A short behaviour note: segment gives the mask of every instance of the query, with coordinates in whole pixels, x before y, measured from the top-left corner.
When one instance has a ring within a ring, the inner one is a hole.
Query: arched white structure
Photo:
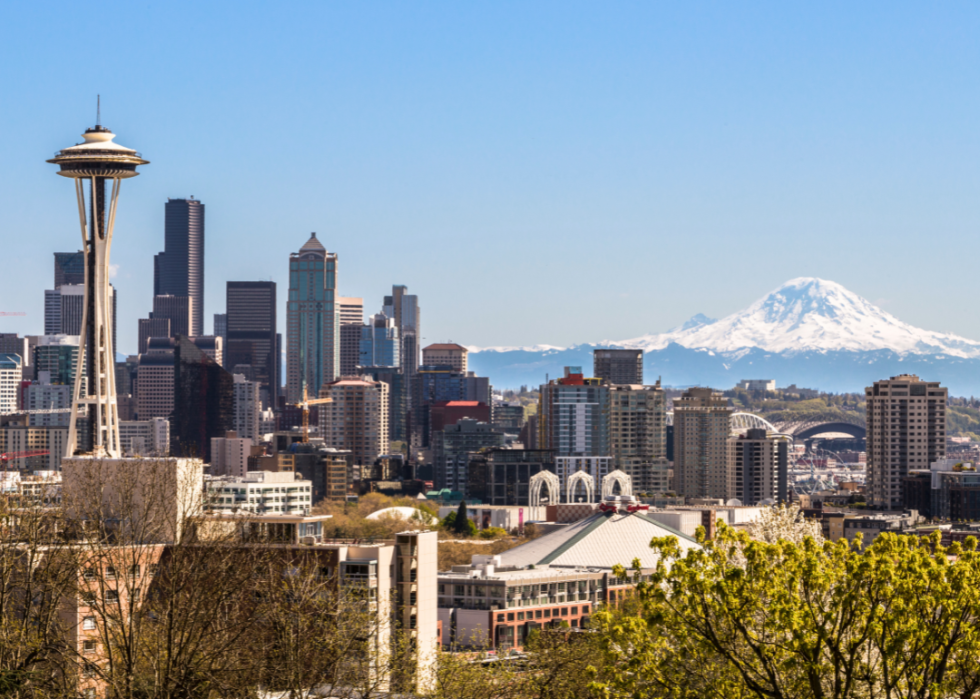
[[[568,477],[566,481],[566,502],[571,503],[577,502],[574,498],[577,484],[582,483],[585,489],[585,502],[592,503],[595,501],[595,482],[592,476],[588,472],[580,470]]]
[[[548,504],[558,504],[560,501],[560,481],[557,475],[550,471],[545,470],[533,475],[530,479],[529,502],[530,507],[540,507],[542,504],[541,499],[543,487],[547,487],[548,495]]]
[[[620,470],[614,470],[602,478],[602,495],[603,499],[613,495],[613,486],[618,483],[620,488],[620,496],[632,496],[632,489],[631,476]]]
[[[759,416],[754,414],[742,412],[732,413],[730,420],[730,428],[732,436],[741,434],[745,432],[749,429],[764,429],[771,433],[780,432],[773,424]]]

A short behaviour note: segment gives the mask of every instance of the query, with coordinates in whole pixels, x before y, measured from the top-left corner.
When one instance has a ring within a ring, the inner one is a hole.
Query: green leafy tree
[[[470,523],[467,512],[467,506],[465,500],[460,502],[456,515],[454,523],[454,531],[459,534],[463,535],[467,535],[471,534],[469,525]]]
[[[853,698],[936,699],[974,696],[980,689],[980,555],[972,538],[963,546],[941,547],[938,533],[930,539],[882,533],[865,551],[844,541],[819,543],[815,540],[762,542],[722,524],[713,542],[699,537],[704,547],[683,552],[675,538],[655,539],[651,545],[661,555],[657,568],[637,585],[637,613],[627,616],[605,609],[594,616],[613,677],[594,684],[610,698],[764,697],[768,699],[849,699]],[[640,576],[637,561],[632,574]]]

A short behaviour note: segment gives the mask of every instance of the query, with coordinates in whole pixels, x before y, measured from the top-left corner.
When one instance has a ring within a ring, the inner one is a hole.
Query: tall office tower
[[[224,350],[221,337],[211,336],[202,336],[189,338],[194,345],[209,358],[220,366],[224,366]]]
[[[659,381],[653,385],[609,385],[609,436],[614,468],[621,470],[631,477],[634,492],[657,493],[667,492],[672,488],[669,479],[669,465],[666,458],[665,431],[666,423],[666,402],[665,395]]]
[[[338,255],[327,252],[314,233],[298,252],[290,255],[290,286],[287,307],[287,401],[295,404],[302,400],[305,386],[308,396],[315,396],[325,384],[335,381],[340,370],[339,314],[336,301]]]
[[[749,429],[745,434],[728,438],[728,462],[733,472],[734,489],[730,496],[737,499],[745,506],[753,506],[768,502],[787,502],[788,494],[788,441],[768,436],[767,431],[763,429]]]
[[[148,319],[138,319],[138,354],[142,354],[146,352],[148,343],[151,338],[171,338],[171,322],[169,318],[148,318]]]
[[[16,354],[1,354],[0,359],[0,415],[14,413],[18,408],[18,388],[22,379],[22,359]]]
[[[504,444],[504,436],[491,425],[471,418],[463,418],[455,424],[446,426],[443,430],[433,431],[432,438],[433,462],[435,470],[436,489],[448,488],[453,491],[465,492],[468,482],[468,467],[471,454],[489,448],[501,448]]]
[[[210,463],[211,438],[223,437],[233,428],[234,398],[234,383],[232,375],[195,345],[189,338],[178,338],[175,344],[174,357],[174,404],[171,439],[171,451],[173,456],[202,458],[206,463]]]
[[[226,288],[227,342],[225,350],[225,365],[229,370],[237,372],[239,366],[251,366],[253,379],[262,385],[262,402],[267,407],[277,406],[280,381],[279,369],[280,363],[277,353],[277,316],[276,283],[269,281],[247,281],[235,282],[229,281]]]
[[[674,472],[675,490],[681,495],[694,498],[731,498],[734,487],[733,470],[729,468],[727,443],[730,433],[730,418],[732,411],[725,397],[709,388],[691,388],[679,398],[674,400]]]
[[[227,313],[219,314],[215,313],[213,317],[213,335],[222,337],[227,346]]]
[[[338,303],[340,318],[340,376],[357,376],[357,367],[360,362],[361,329],[364,325],[363,318],[363,299],[356,297],[338,297]]]
[[[420,310],[417,296],[407,294],[407,286],[397,285],[392,287],[392,296],[384,296],[384,305],[382,312],[388,317],[393,319],[398,330],[401,343],[401,365],[408,380],[417,373],[419,364],[419,344],[421,336],[420,323]]]
[[[74,386],[78,361],[79,341],[79,336],[56,335],[48,336],[38,336],[33,352],[34,379],[40,380],[43,372],[48,376],[51,383]],[[85,367],[83,366],[83,377]]]
[[[154,296],[163,295],[189,297],[192,301],[188,335],[193,336],[203,335],[205,264],[205,205],[192,197],[188,199],[168,199],[165,208],[165,250],[154,257]]]
[[[258,444],[260,440],[260,415],[262,408],[260,393],[260,383],[246,380],[241,374],[233,374],[233,389],[234,409],[233,428],[239,437],[251,439],[253,444]]]
[[[359,378],[343,378],[325,384],[319,396],[331,398],[331,403],[320,406],[320,428],[325,444],[330,447],[352,451],[353,464],[369,466],[374,464],[376,458],[389,452],[388,399],[388,385],[380,381],[370,381]]]
[[[594,360],[594,376],[602,379],[611,384],[632,385],[643,385],[643,351],[639,349],[596,349],[593,356]]]
[[[902,505],[902,479],[907,476],[910,469],[928,469],[932,463],[946,457],[946,409],[948,390],[936,382],[924,382],[918,376],[902,374],[887,380],[878,381],[866,389],[867,421],[867,479],[870,502],[873,507],[885,509],[900,509]]]
[[[358,366],[400,366],[400,345],[398,331],[393,321],[382,313],[378,313],[371,317],[368,323],[361,326],[361,336],[359,352]]]
[[[555,450],[556,456],[609,456],[611,447],[609,437],[609,387],[602,385],[601,379],[584,377],[581,367],[565,367],[564,377],[541,386],[539,413],[540,447]]]
[[[54,252],[54,288],[57,289],[62,286],[67,285],[84,285],[85,281],[84,270],[84,255],[83,251],[71,252],[73,253],[61,252]]]
[[[194,337],[204,334],[199,332],[192,332],[195,312],[195,298],[187,296],[167,295],[155,295],[153,301],[153,310],[149,315],[150,320],[168,319],[170,323],[170,337],[184,336]]]
[[[156,417],[169,418],[174,410],[174,356],[173,339],[164,337],[160,338],[151,337],[144,352],[140,353],[136,384],[136,415],[138,420],[145,421]]]
[[[413,377],[407,380],[409,387],[409,415],[408,434],[413,447],[429,447],[431,438],[430,407],[432,403],[443,401],[477,401],[490,406],[492,402],[492,388],[487,377],[477,377],[471,372],[463,373],[457,372],[448,366],[436,366],[422,365]]]
[[[358,366],[357,370],[360,377],[366,380],[386,383],[388,387],[389,403],[389,442],[408,442],[407,428],[408,420],[408,387],[402,369],[397,366]]]
[[[44,326],[46,335],[70,335],[79,336],[81,332],[85,290],[84,285],[62,285],[53,290],[45,290],[45,311]],[[116,313],[117,301],[114,287],[110,283],[109,287],[110,309],[110,321],[114,348],[116,340]]]
[[[364,312],[363,307],[363,298],[357,297],[338,297],[338,304],[341,325],[348,324],[353,324],[358,325],[363,324],[363,316]]]
[[[453,343],[439,343],[429,345],[422,350],[423,357],[422,362],[425,365],[439,365],[450,366],[456,371],[464,373],[467,372],[468,356],[468,349],[460,345]]]

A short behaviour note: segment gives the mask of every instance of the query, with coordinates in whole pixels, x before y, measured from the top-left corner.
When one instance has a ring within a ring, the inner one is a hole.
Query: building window
[[[90,654],[95,653],[96,649],[96,641],[92,640],[83,641],[83,654]]]
[[[96,630],[96,622],[95,617],[84,617],[82,625],[83,630]]]

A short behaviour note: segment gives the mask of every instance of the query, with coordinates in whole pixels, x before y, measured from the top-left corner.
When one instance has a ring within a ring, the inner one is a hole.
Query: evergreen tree
[[[466,535],[470,534],[469,521],[467,514],[467,506],[465,500],[461,502],[457,511],[454,523],[454,531],[457,533]]]

